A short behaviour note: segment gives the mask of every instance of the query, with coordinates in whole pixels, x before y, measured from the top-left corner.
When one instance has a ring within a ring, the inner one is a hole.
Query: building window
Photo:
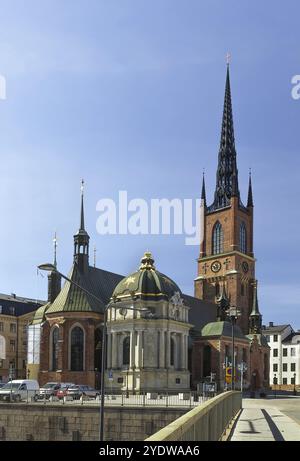
[[[287,363],[283,363],[283,372],[287,372]]]
[[[244,296],[245,294],[245,290],[243,282],[241,285],[241,296]]]
[[[296,370],[296,364],[295,363],[291,363],[291,372],[295,372]]]
[[[266,335],[266,340],[269,344],[270,340],[270,336],[268,335]]]
[[[211,347],[208,345],[207,344],[204,348],[203,355],[203,377],[205,377],[210,376],[211,370]]]
[[[100,328],[96,328],[95,330],[94,337],[95,341],[94,356],[94,368],[99,371],[101,370],[102,354],[102,332]]]
[[[16,345],[15,340],[10,340],[10,347],[12,352],[15,352],[16,348]]]
[[[287,348],[283,348],[283,357],[287,357],[288,354],[287,353],[288,349]]]
[[[181,380],[180,382],[180,378],[176,378],[176,384],[180,384]]]
[[[278,349],[273,349],[273,357],[278,357]]]
[[[15,315],[15,307],[11,306],[10,305],[9,310],[10,315]]]
[[[4,329],[4,327],[3,322],[0,322],[0,331],[3,331]]]
[[[278,364],[273,364],[273,372],[278,372]]]
[[[10,326],[10,333],[16,333],[16,324],[15,323],[11,323]]]
[[[59,332],[58,327],[55,327],[52,332],[52,364],[51,369],[54,371],[56,371],[58,367],[58,344]]]
[[[129,366],[130,362],[130,336],[127,336],[123,341],[123,366]]]
[[[1,304],[0,306],[0,314],[2,314],[3,310],[3,308]]]
[[[247,238],[246,227],[244,223],[243,222],[240,226],[240,251],[243,253],[247,253]]]
[[[4,337],[0,335],[0,359],[5,359],[6,357],[6,349],[5,345],[6,345],[5,339]]]
[[[296,350],[293,346],[290,350],[291,352],[291,356],[296,356]]]
[[[295,379],[293,376],[291,379],[291,384],[295,384]]]
[[[84,333],[82,329],[78,326],[77,326],[71,330],[71,371],[83,371],[84,357]]]
[[[219,283],[216,283],[215,286],[215,296],[218,297],[220,296],[220,287]]]
[[[273,341],[276,342],[278,342],[278,335],[274,335],[273,337]]]
[[[283,385],[287,385],[287,378],[283,378]]]
[[[218,254],[223,253],[223,246],[224,238],[222,226],[218,220],[214,226],[212,236],[212,244],[213,242],[212,249],[212,254]]]
[[[117,381],[119,384],[123,384],[123,380],[124,381],[122,377],[118,377],[117,380]]]

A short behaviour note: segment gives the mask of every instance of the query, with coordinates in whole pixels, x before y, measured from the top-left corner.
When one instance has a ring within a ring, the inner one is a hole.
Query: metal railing
[[[111,406],[126,407],[131,406],[144,407],[148,406],[167,407],[182,407],[193,408],[204,403],[212,397],[208,395],[204,396],[195,391],[189,391],[191,392],[173,393],[144,392],[139,394],[132,394],[125,392],[116,394],[110,393],[105,393],[105,406]],[[85,396],[78,399],[73,399],[70,395],[60,399],[54,396],[50,396],[27,392],[27,394],[17,398],[12,393],[8,399],[0,400],[0,403],[21,403],[45,405],[83,405],[100,406],[100,396],[93,398],[89,398]]]
[[[221,394],[204,403],[204,404],[193,409],[164,428],[151,436],[145,441],[219,441],[222,437],[232,420],[241,408],[242,404],[242,396],[240,392],[234,391],[229,391]]]

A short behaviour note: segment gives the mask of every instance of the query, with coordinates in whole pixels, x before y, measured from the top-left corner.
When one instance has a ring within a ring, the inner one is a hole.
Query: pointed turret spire
[[[84,181],[82,178],[81,185],[81,206],[80,223],[80,231],[85,230],[84,225],[84,199],[83,201],[84,195]]]
[[[253,203],[252,185],[251,174],[251,170],[250,168],[249,175],[249,181],[248,194],[247,207],[252,207],[254,206]]]
[[[78,231],[74,236],[74,260],[78,265],[79,269],[83,271],[88,268],[89,250],[89,236],[85,229],[84,220],[84,179],[81,182],[81,200],[80,223],[80,227]]]
[[[214,210],[230,206],[230,201],[232,197],[240,197],[238,182],[238,172],[236,158],[234,131],[232,110],[229,67],[229,63],[227,60],[227,68],[225,90],[223,114],[222,121],[220,145],[218,159],[218,164],[216,180],[216,187],[213,205],[209,207],[209,211],[214,211]]]
[[[257,292],[257,279],[253,284],[253,299],[252,310],[250,314],[250,333],[260,333],[261,331],[262,321],[262,317],[259,311],[258,299]]]
[[[226,311],[229,307],[230,304],[229,301],[226,290],[225,283],[224,281],[221,288],[221,292],[219,296],[216,301],[218,306],[217,318],[221,321],[225,320],[226,315]]]
[[[61,277],[59,273],[55,271],[51,271],[48,275],[48,301],[52,303],[55,300],[59,293],[61,289]],[[53,240],[54,256],[54,265],[56,269],[57,267],[57,236],[56,232],[55,232]]]
[[[56,269],[57,267],[57,237],[56,230],[54,236],[53,240],[54,254],[54,265]]]
[[[201,201],[202,199],[205,207],[206,205],[206,198],[205,181],[205,174],[203,170],[202,188],[201,197]]]

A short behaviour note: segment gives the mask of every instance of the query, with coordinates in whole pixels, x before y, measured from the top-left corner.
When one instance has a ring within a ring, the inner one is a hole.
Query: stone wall
[[[0,403],[0,440],[15,441],[27,440],[44,441],[70,441],[74,440],[91,441],[99,441],[99,421],[100,413],[98,407],[90,407],[77,405],[68,407],[61,404],[56,405],[28,404],[23,403],[17,404]],[[142,441],[186,413],[188,409],[145,407],[134,407],[130,408],[120,407],[107,407],[105,411],[105,439],[111,441]]]

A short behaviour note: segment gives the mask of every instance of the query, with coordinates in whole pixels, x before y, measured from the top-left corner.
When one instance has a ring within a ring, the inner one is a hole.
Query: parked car
[[[66,395],[72,397],[73,399],[74,400],[82,398],[80,397],[95,398],[99,395],[99,391],[87,385],[74,385],[76,386],[69,387],[66,392]]]
[[[48,399],[51,397],[49,396],[54,396],[58,393],[57,392],[61,387],[61,383],[57,382],[49,382],[40,388],[39,394],[36,396],[35,400],[42,399]]]
[[[76,385],[73,383],[61,383],[61,386],[59,390],[57,391],[56,396],[60,399],[61,399],[67,395],[67,391],[69,387],[73,387]]]
[[[33,397],[39,392],[39,383],[35,380],[13,380],[6,383],[0,390],[0,400],[9,401],[13,401],[20,402],[21,400]]]
[[[0,382],[0,388],[2,388],[5,384],[5,383]]]

